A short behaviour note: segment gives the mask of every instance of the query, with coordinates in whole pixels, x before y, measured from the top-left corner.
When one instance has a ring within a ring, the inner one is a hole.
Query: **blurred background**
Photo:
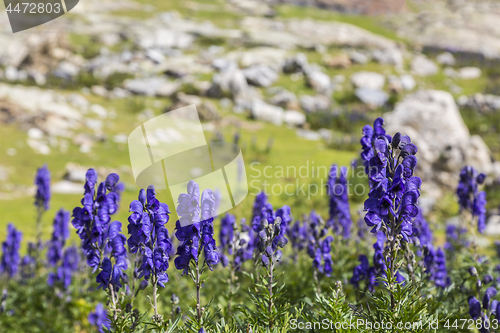
[[[166,0],[83,0],[70,12],[47,24],[13,34],[5,10],[0,15],[0,238],[4,239],[7,222],[13,222],[24,234],[24,240],[34,240],[35,211],[32,207],[35,169],[46,163],[52,172],[53,198],[50,212],[44,216],[44,238],[49,239],[54,213],[61,207],[70,210],[79,205],[86,170],[91,166],[97,170],[102,181],[109,172],[117,172],[126,186],[117,220],[126,221],[128,204],[139,193],[131,172],[127,141],[128,134],[145,121],[170,110],[192,104],[196,105],[202,120],[207,140],[235,142],[242,148],[250,189],[249,197],[232,211],[240,218],[249,210],[258,191],[268,182],[267,192],[273,205],[291,205],[296,218],[312,209],[325,210],[328,204],[326,195],[301,195],[299,187],[314,184],[321,188],[326,181],[327,171],[332,163],[349,166],[359,156],[361,129],[378,117],[384,117],[389,134],[400,131],[411,136],[419,148],[419,175],[424,179],[422,203],[442,240],[445,221],[440,217],[458,215],[454,194],[460,169],[467,163],[488,174],[486,185],[490,217],[484,242],[499,234],[498,203],[500,199],[500,131],[500,1],[300,0],[192,0],[188,1]],[[305,177],[279,170],[290,166],[310,170]],[[351,195],[353,212],[362,210],[363,195]],[[160,192],[160,200],[175,205],[168,192]],[[350,175],[352,184],[366,184],[366,179]],[[159,133],[157,139],[168,145],[168,139]],[[290,196],[279,189],[289,184]],[[311,171],[318,166],[324,167],[318,172]]]

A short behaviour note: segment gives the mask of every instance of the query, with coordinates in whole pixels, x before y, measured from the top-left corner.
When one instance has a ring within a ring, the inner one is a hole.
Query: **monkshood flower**
[[[383,225],[388,234],[394,237],[401,235],[402,239],[408,242],[412,232],[412,223],[418,212],[417,202],[420,194],[421,179],[412,175],[418,163],[415,156],[417,149],[409,137],[397,133],[390,142],[385,135],[377,139],[374,146],[375,156],[370,159],[369,166],[369,177],[372,186],[369,193],[369,197],[365,202],[366,215],[365,220],[368,226],[372,227],[372,232],[379,231]]]
[[[208,189],[204,190],[200,200],[198,183],[190,181],[187,186],[187,193],[179,194],[177,211],[179,219],[176,223],[176,237],[181,243],[177,249],[176,257],[174,261],[176,268],[183,271],[182,275],[186,274],[190,276],[196,286],[197,291],[196,306],[196,321],[201,328],[203,310],[200,303],[200,291],[202,287],[201,276],[206,265],[211,270],[219,261],[219,254],[214,237],[213,220],[215,205],[215,200],[213,192]],[[200,268],[199,259],[202,252],[204,255],[204,261]]]
[[[298,220],[289,228],[287,228],[287,236],[291,243],[292,248],[293,252],[293,259],[295,263],[298,261],[299,252],[303,251],[308,246],[309,237],[307,231],[307,220],[302,221]]]
[[[375,292],[375,287],[379,284],[377,278],[385,276],[386,268],[386,264],[384,258],[384,244],[386,240],[386,235],[380,231],[377,234],[377,240],[374,244],[373,266],[370,266],[368,259],[365,255],[360,255],[358,261],[359,259],[360,264],[354,268],[352,277],[349,282],[358,289],[360,282],[366,281],[366,288],[371,292]],[[395,275],[399,282],[404,280],[398,270]]]
[[[72,225],[76,228],[78,234],[82,242],[82,248],[87,258],[87,264],[95,271],[100,265],[107,246],[108,230],[111,218],[110,216],[116,212],[118,208],[119,195],[115,192],[119,176],[112,173],[107,177],[105,182],[100,183],[96,189],[97,181],[97,172],[93,169],[89,169],[86,174],[86,182],[84,186],[84,197],[81,201],[82,207],[76,207],[73,211]]]
[[[490,325],[489,324],[489,319],[492,314],[498,317],[498,312],[500,309],[499,302],[491,299],[497,295],[497,290],[493,287],[489,287],[484,293],[482,303],[474,296],[469,296],[468,300],[469,308],[469,314],[473,320],[481,319],[481,324],[483,325],[478,326],[479,332],[484,333],[489,332]]]
[[[59,283],[65,290],[71,285],[73,274],[78,270],[79,260],[80,260],[78,251],[76,247],[69,247],[64,250],[62,262],[55,272],[49,273],[47,282],[51,287]]]
[[[121,281],[124,277],[124,271],[128,268],[127,253],[125,246],[126,238],[121,232],[121,222],[115,221],[109,225],[108,239],[111,249],[111,253],[110,257],[105,257],[102,262],[101,267],[100,265],[101,270],[96,278],[96,282],[99,283],[98,289],[100,288],[107,289],[111,284],[114,291],[118,291],[122,286]],[[114,264],[112,261],[113,258]]]
[[[262,210],[267,202],[267,196],[264,192],[260,192],[256,197],[253,205],[252,212],[252,221],[257,216],[261,215]]]
[[[229,255],[233,254],[234,230],[236,219],[234,215],[227,213],[223,216],[225,217],[221,218],[221,222],[219,234],[219,254],[223,267],[225,267],[229,264],[229,260],[226,254],[225,256],[226,250]]]
[[[22,233],[15,228],[13,224],[9,223],[7,227],[7,235],[6,239],[2,244],[2,255],[0,263],[0,273],[4,273],[11,277],[15,276],[17,273],[19,268],[20,260],[19,250],[22,239]]]
[[[364,255],[359,255],[358,260],[360,264],[354,268],[353,275],[351,279],[350,278],[350,283],[357,288],[359,288],[359,283],[362,281],[366,280],[368,276],[368,271],[370,267],[369,264],[368,258]]]
[[[451,284],[451,281],[449,277],[448,277],[446,265],[446,257],[444,252],[440,247],[436,252],[435,263],[436,267],[434,276],[433,278],[437,287],[443,288],[443,289],[447,287]]]
[[[51,175],[47,165],[45,165],[38,169],[35,178],[36,193],[35,196],[35,206],[42,210],[48,210],[51,197],[51,190],[50,185],[51,179]]]
[[[385,130],[383,127],[385,121],[381,118],[377,118],[374,122],[374,126],[365,125],[362,131],[363,136],[360,141],[362,147],[361,158],[363,160],[365,167],[365,171],[368,175],[369,169],[369,164],[370,160],[374,157],[375,153],[374,149],[375,145],[375,142],[379,137],[386,136]],[[391,137],[387,137],[388,139]]]
[[[55,267],[58,263],[62,256],[63,250],[65,243],[69,236],[69,222],[70,216],[69,212],[62,209],[60,209],[57,213],[54,219],[52,237],[48,245],[47,258],[49,265]]]
[[[447,252],[452,253],[463,247],[468,247],[469,243],[466,238],[467,234],[467,228],[458,227],[452,224],[448,224],[446,228],[446,242],[444,248]]]
[[[138,200],[134,200],[130,205],[130,210],[131,214],[128,219],[129,223],[128,228],[128,232],[130,236],[127,242],[132,253],[139,253],[142,257],[142,264],[138,271],[140,273],[139,278],[143,277],[152,283],[155,290],[157,285],[163,288],[165,287],[164,283],[168,282],[169,278],[167,272],[169,265],[169,255],[172,250],[172,243],[165,225],[169,220],[170,211],[168,205],[158,201],[154,187],[150,186],[145,192],[143,188],[139,193]]]
[[[313,267],[313,276],[317,287],[317,291],[320,292],[320,277],[318,273],[323,273],[328,276],[331,274],[333,268],[332,265],[330,250],[331,250],[330,245],[334,238],[330,236],[324,238],[327,232],[326,222],[313,210],[309,216],[307,233],[308,237],[307,252],[309,256],[313,261],[312,263]]]
[[[456,191],[461,211],[469,211],[475,219],[477,216],[477,227],[479,232],[482,233],[486,226],[486,193],[483,191],[479,192],[477,187],[485,182],[486,175],[477,171],[477,170],[470,166],[465,166],[460,173],[460,180]]]
[[[240,222],[241,227],[240,233],[238,238],[240,239],[239,243],[239,247],[235,255],[235,262],[237,265],[237,271],[241,270],[241,265],[246,261],[253,259],[254,251],[256,244],[256,233],[253,229],[253,227],[247,224],[247,220],[243,218]]]
[[[89,314],[88,319],[88,320],[90,324],[98,329],[100,333],[103,333],[104,331],[103,327],[110,329],[110,323],[105,309],[101,303],[98,303],[94,311]]]
[[[331,166],[327,184],[327,191],[329,198],[329,208],[330,217],[327,223],[328,226],[333,228],[334,231],[338,234],[342,234],[344,239],[348,239],[350,236],[350,231],[352,224],[348,194],[347,173],[347,167],[342,167],[340,168],[335,164]]]
[[[420,195],[421,179],[413,175],[417,162],[415,155],[418,149],[411,141],[410,137],[397,132],[391,139],[381,127],[382,122],[378,119],[379,129],[372,132],[367,128],[367,132],[361,141],[363,146],[362,158],[366,161],[369,156],[367,168],[370,187],[369,198],[365,201],[364,208],[366,212],[365,221],[369,227],[372,227],[372,233],[382,230],[386,233],[389,242],[388,251],[388,272],[389,288],[391,295],[391,307],[395,307],[395,300],[393,296],[396,274],[398,270],[396,266],[397,254],[400,248],[401,241],[409,242],[413,231],[413,221],[419,210],[417,205]],[[368,145],[370,133],[372,145]]]
[[[430,227],[421,210],[420,209],[413,222],[412,238],[414,242],[422,248],[425,246],[429,247],[432,246],[433,238],[433,233]]]

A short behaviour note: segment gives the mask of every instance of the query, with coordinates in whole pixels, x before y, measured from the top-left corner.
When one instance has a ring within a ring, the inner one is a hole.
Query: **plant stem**
[[[230,287],[230,293],[228,301],[228,315],[231,316],[232,300],[234,292],[234,286],[235,276],[235,272],[233,267],[231,267]]]
[[[201,314],[200,297],[200,292],[201,288],[200,277],[199,264],[200,263],[196,262],[196,291],[197,307],[196,305],[197,312],[197,316],[198,324],[202,325],[201,324],[201,318],[202,312]]]
[[[394,283],[393,285],[394,269],[395,257],[397,253],[396,248],[396,237],[395,232],[396,226],[395,219],[393,216],[393,223],[391,226],[391,234],[390,255],[390,268],[389,273],[390,271],[389,282],[389,287],[391,299],[391,309],[394,309],[395,305],[394,292]]]
[[[117,318],[116,301],[113,286],[112,284],[109,284],[109,288],[111,296],[111,298],[113,306],[113,317],[115,321]]]
[[[153,277],[153,288],[154,308],[155,316],[157,319],[158,315],[157,296],[157,278],[155,277]]]
[[[269,279],[268,287],[269,295],[269,303],[268,307],[269,319],[269,329],[273,329],[273,321],[271,316],[274,304],[273,303],[273,276],[274,264],[271,258],[271,262],[269,266],[270,268],[268,275]]]

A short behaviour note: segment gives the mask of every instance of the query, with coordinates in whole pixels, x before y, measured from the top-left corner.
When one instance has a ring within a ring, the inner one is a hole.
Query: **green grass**
[[[193,19],[197,21],[210,21],[217,26],[224,27],[231,27],[235,25],[243,16],[242,14],[229,10],[225,1],[221,0],[202,0],[180,1],[145,0],[137,0],[135,1],[143,5],[153,6],[154,10],[149,11],[141,10],[121,10],[112,12],[113,15],[118,16],[124,16],[139,19],[146,19],[155,16],[160,12],[175,11],[179,12],[184,18]]]
[[[239,217],[246,217],[258,188],[262,188],[264,179],[269,183],[268,192],[274,184],[275,195],[270,198],[271,202],[277,206],[287,204],[292,206],[297,217],[313,208],[325,211],[327,204],[325,197],[317,195],[312,198],[303,198],[299,195],[289,196],[283,193],[279,194],[277,189],[291,183],[288,188],[290,192],[297,192],[296,186],[307,189],[310,183],[321,184],[326,178],[326,173],[332,163],[348,165],[357,153],[329,149],[321,142],[308,141],[298,138],[294,130],[284,127],[278,127],[262,123],[260,128],[248,126],[242,127],[240,146],[244,149],[243,153],[248,180],[253,181],[249,196],[244,202],[232,211]],[[117,219],[126,224],[128,202],[136,198],[138,190],[131,175],[127,144],[115,144],[111,139],[115,134],[122,133],[128,134],[140,123],[136,118],[139,111],[149,107],[159,114],[169,100],[161,99],[135,97],[130,100],[115,100],[111,101],[95,96],[88,96],[89,102],[101,104],[109,110],[116,110],[118,117],[111,121],[106,121],[105,132],[109,140],[105,142],[97,142],[89,154],[80,153],[77,146],[71,143],[68,151],[63,153],[54,149],[49,156],[35,154],[26,144],[26,133],[13,125],[2,127],[4,138],[0,147],[3,152],[8,148],[14,147],[18,150],[16,156],[6,156],[2,161],[2,166],[13,167],[15,171],[10,176],[7,182],[24,188],[32,186],[33,178],[37,167],[47,163],[52,173],[53,183],[61,180],[64,175],[66,162],[71,162],[90,167],[102,167],[118,170],[127,187]],[[32,205],[33,198],[27,195],[19,198],[1,201],[0,210],[0,240],[5,236],[6,224],[12,221],[25,233],[25,240],[33,240],[35,233],[35,211]],[[70,211],[79,204],[80,196],[54,194],[50,210],[44,217],[43,235],[46,240],[50,236],[52,219],[58,209],[62,207]],[[289,177],[279,178],[274,174],[281,168],[285,169],[289,166],[309,168],[309,176],[295,178],[291,171]],[[220,129],[228,142],[231,138],[239,129],[233,126],[227,126]],[[175,205],[168,192],[161,192],[159,197],[171,206]],[[275,138],[270,154],[262,153],[270,137]],[[272,177],[268,180],[262,173],[266,165],[272,169]],[[312,175],[312,166],[323,166],[318,175]],[[240,115],[240,121],[247,122],[246,116]],[[207,141],[212,138],[212,133],[206,133]],[[173,214],[172,219],[177,219]]]
[[[334,21],[351,24],[359,27],[381,36],[397,41],[406,41],[400,37],[393,31],[383,26],[381,18],[372,16],[356,15],[341,14],[337,12],[325,10],[313,7],[305,7],[289,5],[279,5],[275,7],[279,18],[313,19],[327,21]]]

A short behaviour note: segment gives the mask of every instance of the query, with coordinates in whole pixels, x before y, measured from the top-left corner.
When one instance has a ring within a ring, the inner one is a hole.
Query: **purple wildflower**
[[[87,259],[87,264],[95,270],[98,268],[101,261],[101,254],[107,246],[107,240],[109,224],[111,217],[109,217],[117,211],[119,197],[117,193],[112,191],[119,179],[119,176],[115,174],[109,174],[105,182],[100,183],[96,190],[97,180],[97,172],[93,169],[89,169],[86,174],[86,182],[84,186],[84,197],[81,201],[82,207],[76,207],[73,211],[73,216],[72,225],[77,229],[77,233],[82,241],[82,247]]]
[[[331,167],[328,179],[327,188],[327,192],[329,196],[330,214],[330,218],[327,223],[329,227],[333,227],[333,229],[337,234],[341,233],[345,240],[350,237],[350,229],[352,225],[352,220],[351,218],[347,184],[347,168],[345,167],[338,168],[334,163]]]
[[[19,250],[22,239],[22,233],[15,228],[13,224],[9,223],[7,227],[7,235],[6,240],[2,244],[2,256],[0,262],[0,273],[6,273],[10,277],[14,277],[17,273],[19,268],[20,260]]]
[[[418,212],[417,202],[420,194],[421,179],[412,175],[417,165],[417,160],[415,156],[417,149],[408,136],[403,136],[398,132],[390,141],[386,136],[382,136],[375,140],[374,147],[374,155],[369,162],[368,173],[371,187],[368,198],[365,202],[366,215],[365,220],[368,226],[372,227],[372,233],[380,230],[383,224],[389,230],[395,227],[394,234],[402,236],[404,241],[408,242],[413,230],[412,223]]]
[[[51,286],[55,285],[56,283],[60,283],[64,289],[68,288],[72,281],[73,273],[77,271],[79,262],[79,256],[78,251],[76,247],[69,247],[64,250],[62,260],[62,264],[57,268],[56,272],[49,273],[47,282]]]
[[[216,243],[213,237],[213,219],[215,203],[213,192],[210,190],[206,190],[202,193],[200,205],[199,187],[196,182],[190,181],[187,186],[187,194],[179,194],[177,211],[180,217],[176,224],[176,237],[182,243],[177,249],[177,256],[174,261],[176,268],[183,271],[184,274],[188,273],[189,265],[192,260],[197,263],[200,254],[204,251],[204,262],[212,271],[212,266],[218,263],[219,259],[219,255],[217,251]]]
[[[130,236],[127,242],[131,252],[142,254],[142,264],[138,270],[139,276],[147,280],[156,281],[160,287],[164,287],[164,283],[168,282],[169,278],[167,272],[169,265],[169,256],[172,250],[172,243],[165,225],[168,221],[170,212],[168,205],[158,201],[154,187],[150,186],[147,190],[141,189],[139,193],[138,200],[134,200],[130,205],[130,210],[131,214],[128,219],[129,223],[128,228],[128,232]],[[125,248],[121,246],[121,239],[116,246],[117,250],[115,252],[122,251],[126,254]]]
[[[481,234],[486,226],[486,195],[485,191],[479,192],[478,187],[484,183],[486,176],[470,166],[465,166],[460,173],[460,180],[456,191],[461,211],[469,211],[473,216],[478,218],[478,230]]]
[[[234,228],[236,221],[235,216],[226,212],[225,217],[221,218],[221,222],[219,234],[219,252],[222,264],[225,268],[228,264],[228,259],[225,254],[226,250],[228,254],[231,255],[233,254],[233,248],[232,244],[234,240]]]
[[[88,319],[90,325],[94,326],[98,329],[100,333],[103,333],[104,331],[103,327],[110,329],[110,323],[106,311],[101,303],[98,303],[94,311],[89,314]]]
[[[51,175],[47,165],[45,165],[38,169],[35,179],[36,190],[35,199],[35,206],[46,211],[49,209],[49,204],[51,197],[51,188],[50,190]]]
[[[47,259],[50,266],[56,266],[62,257],[63,248],[67,239],[69,236],[69,222],[70,216],[69,212],[62,209],[60,209],[54,218],[52,238],[49,243],[47,254]]]

